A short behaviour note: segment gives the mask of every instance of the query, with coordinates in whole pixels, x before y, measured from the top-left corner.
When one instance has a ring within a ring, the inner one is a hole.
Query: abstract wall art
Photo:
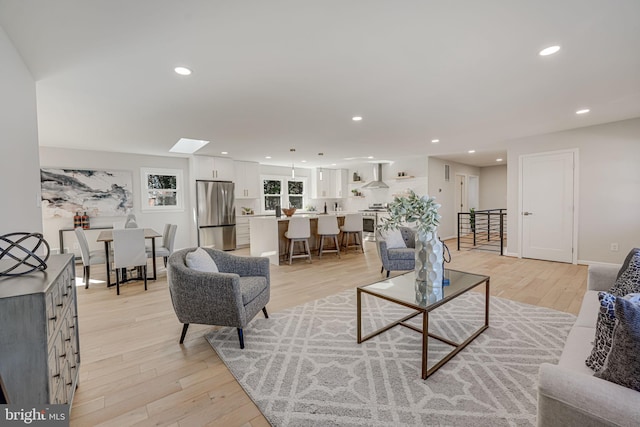
[[[62,169],[42,168],[41,172],[42,204],[44,218],[63,217],[72,217],[77,211],[86,212],[90,217],[101,216],[124,216],[133,208],[132,185],[132,173],[128,171],[116,171],[77,169]]]

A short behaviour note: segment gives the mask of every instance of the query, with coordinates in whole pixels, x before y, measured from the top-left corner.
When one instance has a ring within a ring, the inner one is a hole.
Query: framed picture
[[[43,216],[47,218],[60,217],[72,217],[77,212],[86,212],[88,216],[123,216],[129,213],[133,206],[132,183],[132,171],[117,171],[82,169],[64,169],[42,168],[41,173],[42,203]]]

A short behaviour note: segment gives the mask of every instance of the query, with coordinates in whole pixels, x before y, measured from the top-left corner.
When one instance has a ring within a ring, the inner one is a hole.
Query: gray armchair
[[[382,264],[381,273],[387,270],[386,276],[389,277],[391,271],[404,270],[413,270],[415,267],[415,235],[413,230],[408,227],[399,227],[407,248],[393,248],[389,249],[383,235],[378,231],[376,231],[376,245]]]
[[[168,259],[168,280],[170,293],[175,313],[183,326],[180,343],[183,343],[189,323],[237,327],[240,347],[244,349],[243,329],[261,309],[267,319],[268,317],[266,306],[270,298],[270,274],[268,257],[241,257],[215,249],[203,248],[214,260],[220,272],[216,273],[202,272],[189,268],[186,263],[186,255],[197,248],[189,248],[174,252]]]

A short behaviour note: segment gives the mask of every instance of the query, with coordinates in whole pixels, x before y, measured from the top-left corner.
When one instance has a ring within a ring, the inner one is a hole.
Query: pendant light
[[[291,178],[294,179],[295,177],[295,170],[294,165],[293,154],[292,155],[292,163],[291,174]],[[295,153],[296,149],[294,148],[290,148],[290,151],[291,153]]]
[[[319,180],[322,181],[323,181],[323,169],[321,166],[319,169]],[[318,156],[323,156],[323,155],[322,151],[321,153],[318,153]]]

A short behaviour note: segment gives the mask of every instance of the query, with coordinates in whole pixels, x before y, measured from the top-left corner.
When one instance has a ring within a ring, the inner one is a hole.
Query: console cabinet
[[[0,278],[0,371],[10,403],[14,404],[71,404],[78,381],[80,357],[74,259],[71,254],[51,255],[47,262],[48,268],[43,272],[35,272],[21,276]]]

